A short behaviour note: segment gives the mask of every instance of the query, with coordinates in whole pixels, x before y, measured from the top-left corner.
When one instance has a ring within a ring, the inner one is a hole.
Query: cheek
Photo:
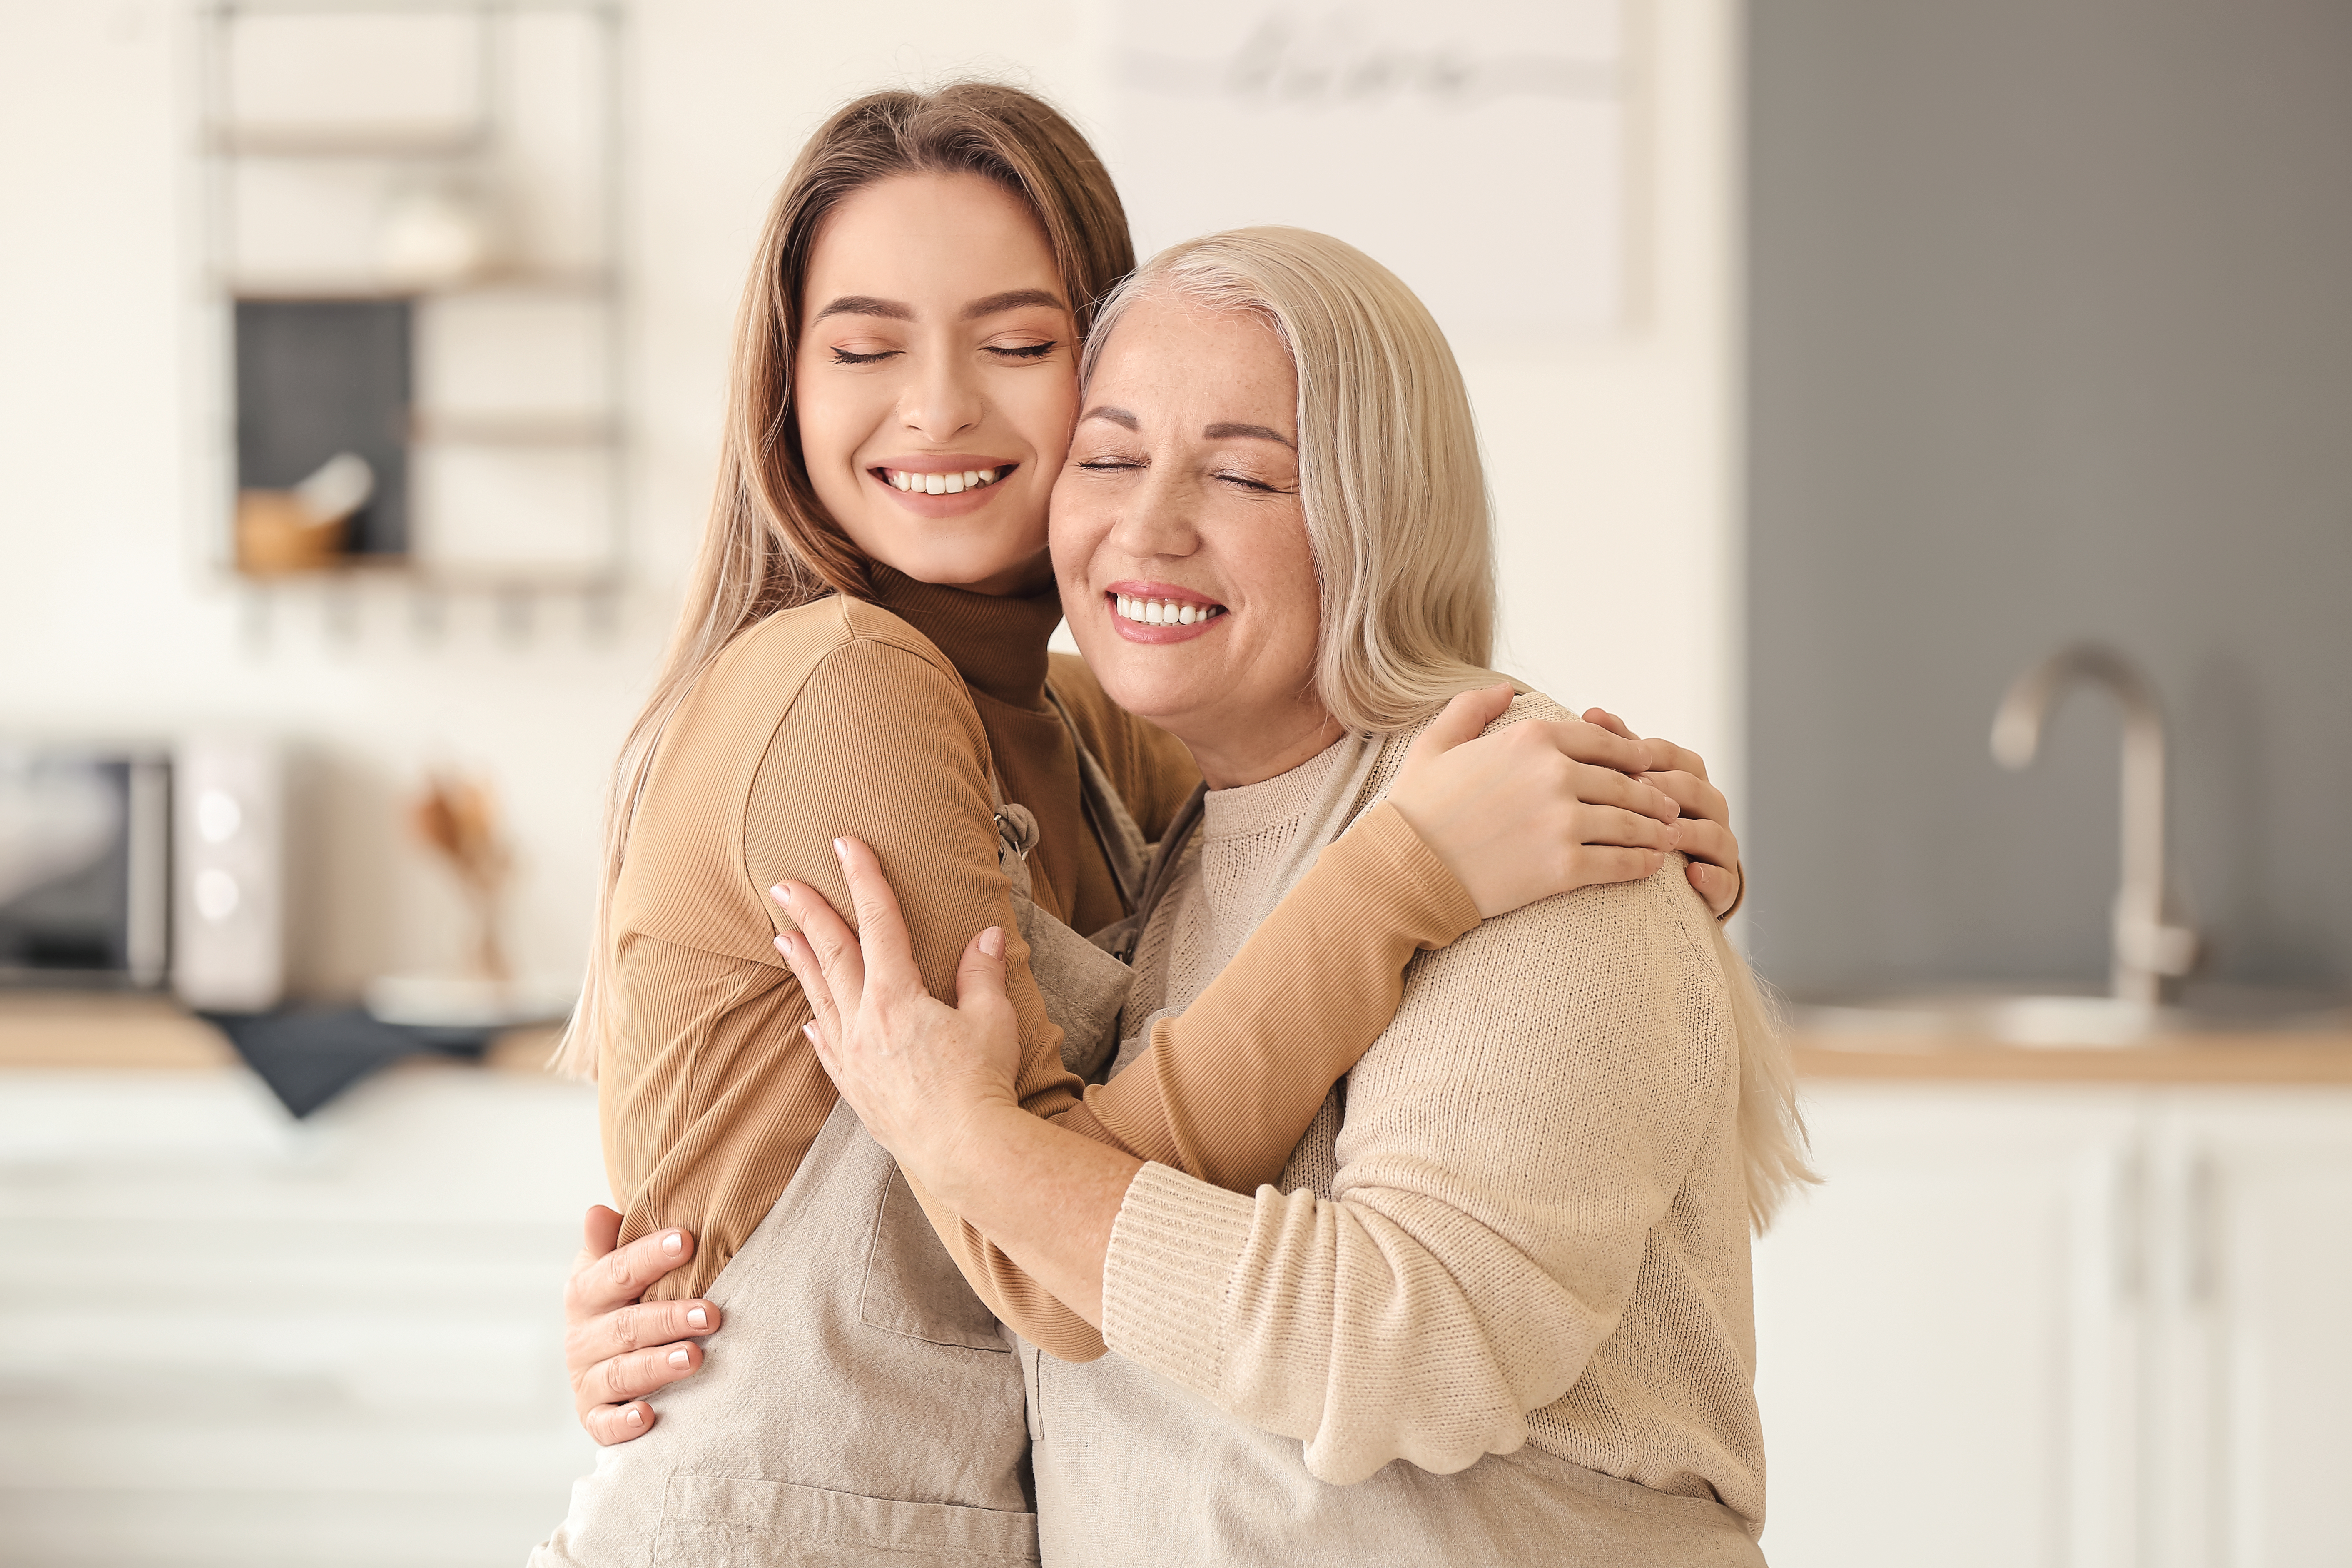
[[[1074,376],[1036,374],[1024,378],[1016,393],[999,401],[1023,437],[1033,446],[1041,469],[1058,475],[1066,456],[1078,410],[1078,389]]]
[[[849,433],[854,421],[853,400],[821,374],[811,375],[808,366],[796,365],[793,417],[804,460],[814,478],[820,479],[845,466],[856,444]]]

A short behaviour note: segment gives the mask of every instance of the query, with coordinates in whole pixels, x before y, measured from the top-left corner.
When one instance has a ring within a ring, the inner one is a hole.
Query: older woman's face
[[[1050,510],[1053,560],[1072,632],[1112,700],[1185,740],[1214,788],[1258,781],[1302,763],[1338,735],[1312,687],[1320,601],[1299,491],[1295,367],[1270,325],[1248,312],[1211,312],[1172,297],[1139,299],[1118,321],[1092,379]]]

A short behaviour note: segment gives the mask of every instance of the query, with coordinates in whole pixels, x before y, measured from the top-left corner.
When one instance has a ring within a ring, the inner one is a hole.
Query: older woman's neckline
[[[1221,840],[1247,836],[1291,821],[1309,807],[1332,782],[1333,773],[1357,756],[1363,738],[1345,732],[1328,745],[1289,770],[1255,783],[1208,791],[1204,796],[1201,833],[1204,840]]]

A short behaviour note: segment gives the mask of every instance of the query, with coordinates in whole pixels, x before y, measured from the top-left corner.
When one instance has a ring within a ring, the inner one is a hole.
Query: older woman
[[[960,1010],[926,995],[876,862],[841,841],[865,946],[804,884],[784,889],[800,932],[778,940],[815,1005],[810,1034],[835,1082],[934,1213],[977,1228],[1090,1323],[1117,1355],[1079,1366],[1028,1352],[1032,1437],[1044,1552],[1047,1563],[1758,1563],[1765,1472],[1753,1385],[1748,1233],[1802,1169],[1787,1075],[1749,979],[1675,865],[1643,882],[1580,890],[1503,915],[1412,964],[1394,1021],[1332,1095],[1275,1186],[1244,1196],[1070,1133],[1022,1111],[995,929],[976,936],[960,968]],[[1184,741],[1207,783],[1154,858],[1119,1066],[1240,951],[1267,910],[1349,822],[1384,798],[1409,745],[1449,695],[1485,682],[1493,611],[1485,495],[1465,389],[1434,322],[1391,273],[1334,239],[1262,228],[1192,242],[1150,263],[1106,309],[1089,348],[1081,423],[1052,505],[1053,557],[1075,633],[1111,698]],[[1528,693],[1503,724],[1559,713]],[[1173,624],[1138,601],[1193,606]]]

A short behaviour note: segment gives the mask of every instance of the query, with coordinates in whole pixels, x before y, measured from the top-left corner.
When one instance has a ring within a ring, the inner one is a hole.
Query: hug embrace
[[[1188,240],[1137,266],[1117,192],[1079,132],[1029,94],[975,83],[860,99],[814,133],[772,206],[740,310],[719,493],[680,630],[617,769],[596,948],[565,1058],[595,1077],[617,1213],[597,1209],[568,1297],[570,1372],[601,1458],[534,1564],[1759,1563],[1766,1471],[1754,1390],[1748,1237],[1806,1171],[1783,1042],[1721,922],[1741,890],[1727,805],[1690,752],[1505,682],[1489,668],[1496,604],[1486,489],[1464,381],[1430,313],[1377,261],[1327,236],[1268,226]],[[1084,658],[1047,652],[1065,616]]]

